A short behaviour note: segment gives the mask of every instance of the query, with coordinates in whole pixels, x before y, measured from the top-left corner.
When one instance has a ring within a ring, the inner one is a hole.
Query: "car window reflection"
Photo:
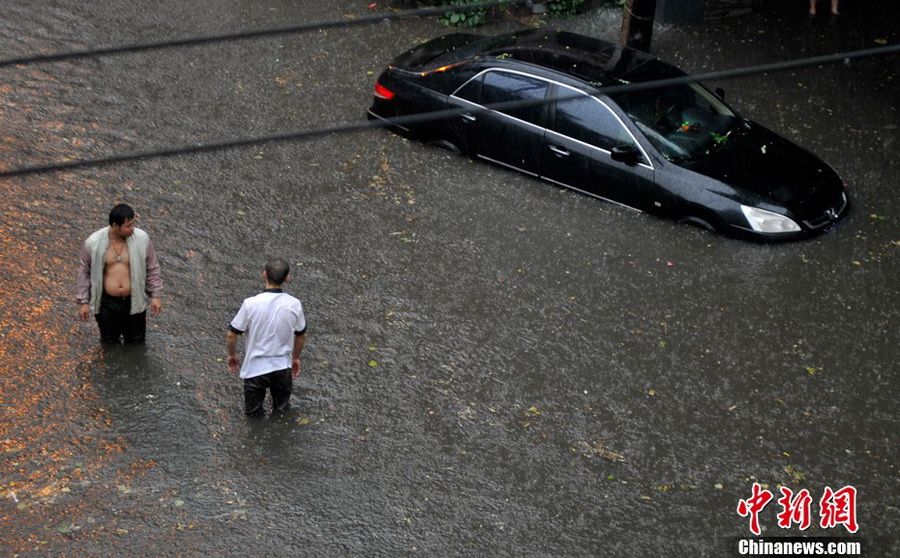
[[[579,98],[560,100],[557,105],[555,121],[553,130],[561,134],[608,151],[618,145],[634,145],[627,132],[609,110],[594,98],[585,96]]]
[[[548,86],[547,82],[516,74],[492,71],[487,73],[484,78],[481,94],[482,104],[487,105],[512,101],[540,100],[545,97]],[[536,125],[541,126],[541,115],[543,111],[543,105],[530,106],[502,109],[500,112]]]

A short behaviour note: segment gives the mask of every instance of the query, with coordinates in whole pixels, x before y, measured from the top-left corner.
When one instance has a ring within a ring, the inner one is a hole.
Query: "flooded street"
[[[377,130],[0,180],[0,556],[218,555],[377,556],[723,556],[750,531],[735,509],[755,483],[809,490],[816,505],[825,488],[856,487],[859,530],[868,557],[900,554],[898,368],[898,250],[898,56],[726,81],[727,100],[744,114],[823,157],[846,180],[853,207],[836,231],[808,241],[779,245],[744,243],[634,212]],[[402,49],[448,31],[437,20],[416,20],[0,69],[0,169],[322,127],[364,120],[377,73]],[[0,20],[0,58],[370,15],[366,1],[214,1],[138,3],[6,0]],[[869,10],[848,1],[839,20],[807,19],[804,6],[694,25],[656,27],[652,52],[695,73],[898,43],[897,5],[882,0]],[[73,291],[79,248],[118,200],[133,205],[156,247],[165,283],[162,316],[149,319],[145,347],[100,348],[95,323],[77,320]],[[260,269],[267,255],[286,257],[294,266],[287,290],[303,301],[310,329],[292,414],[255,423],[244,418],[241,381],[227,372],[223,335],[243,299],[261,290]],[[605,8],[553,25],[616,41],[621,14]],[[780,529],[775,501],[759,516],[766,536],[846,536],[845,528]],[[520,28],[512,19],[477,30],[485,34]]]

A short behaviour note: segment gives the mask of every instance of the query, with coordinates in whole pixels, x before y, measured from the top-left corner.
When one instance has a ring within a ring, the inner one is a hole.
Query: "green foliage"
[[[439,17],[439,21],[445,25],[459,27],[477,27],[499,17],[502,11],[495,8],[473,7],[484,2],[484,0],[417,0],[411,3],[418,5],[443,5],[452,6],[454,9]],[[583,13],[588,4],[587,0],[543,0],[547,7],[548,16],[568,16]],[[625,5],[626,0],[599,0],[599,4],[621,7]],[[522,6],[518,4],[509,7],[513,12],[521,13]],[[598,6],[598,1],[590,2],[590,6]]]
[[[442,23],[449,26],[472,27],[480,26],[487,22],[488,16],[488,9],[483,7],[465,9],[467,5],[481,4],[485,0],[450,0],[447,4],[451,6],[457,6],[463,9],[448,12],[439,18]]]
[[[548,2],[549,13],[552,15],[573,15],[583,11],[585,0],[552,0]]]

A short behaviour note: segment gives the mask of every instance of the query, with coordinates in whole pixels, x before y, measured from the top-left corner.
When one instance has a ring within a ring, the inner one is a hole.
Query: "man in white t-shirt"
[[[246,299],[231,322],[226,337],[229,370],[233,373],[240,371],[240,377],[244,380],[245,412],[248,416],[258,417],[264,414],[263,406],[267,389],[271,391],[274,410],[282,412],[289,410],[293,378],[299,377],[301,367],[300,357],[305,341],[306,323],[302,305],[298,299],[283,292],[280,286],[287,281],[290,268],[286,260],[278,257],[267,261],[263,274],[266,289],[261,293]],[[247,332],[243,366],[236,352],[237,337]]]

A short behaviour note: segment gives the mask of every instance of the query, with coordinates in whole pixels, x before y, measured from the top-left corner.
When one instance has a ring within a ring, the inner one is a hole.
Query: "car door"
[[[617,115],[602,100],[566,86],[557,85],[552,93],[556,98],[541,153],[541,177],[558,184],[644,211],[653,211],[658,194],[653,181],[653,168],[647,155]],[[636,161],[626,162],[612,160],[613,147],[629,146],[637,151]]]
[[[505,70],[488,70],[482,77],[480,93],[480,104],[488,110],[464,114],[462,118],[469,119],[473,130],[472,134],[474,151],[478,157],[537,176],[539,171],[540,157],[544,133],[544,125],[548,108],[545,104],[523,107],[490,108],[493,104],[515,101],[540,101],[545,99],[550,87],[547,81],[521,73]]]

